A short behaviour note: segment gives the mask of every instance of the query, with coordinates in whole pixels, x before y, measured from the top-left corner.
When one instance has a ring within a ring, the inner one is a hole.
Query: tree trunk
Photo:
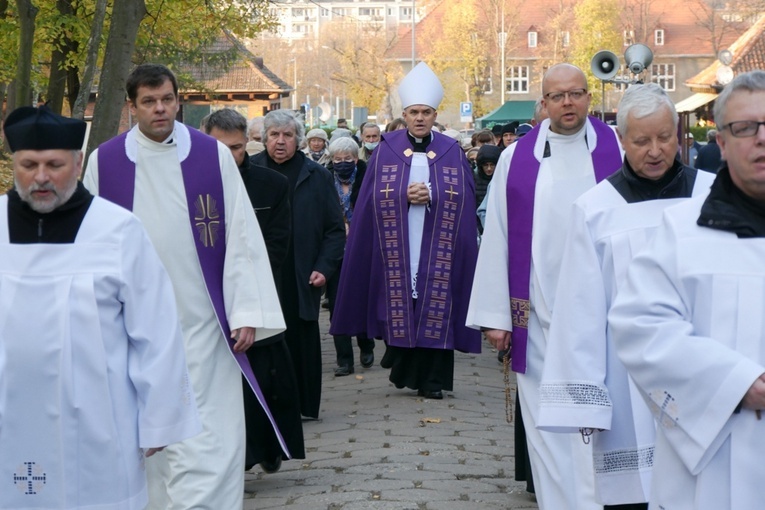
[[[51,59],[51,64],[48,88],[46,97],[48,106],[55,112],[61,114],[62,111],[68,74],[68,69],[64,67],[67,56],[71,53],[76,51],[76,43],[66,34],[66,30],[61,32],[54,43]],[[72,15],[74,11],[70,0],[56,0],[57,11],[62,17]]]
[[[76,94],[76,99],[72,107],[72,117],[80,119],[84,119],[85,113],[93,83],[97,64],[98,53],[105,19],[107,4],[107,0],[97,0],[93,17],[91,33],[88,43],[86,61],[82,80],[79,84],[78,90]],[[70,82],[69,91],[70,95],[75,94]]]
[[[101,75],[87,150],[88,155],[100,144],[116,135],[118,131],[122,110],[125,105],[125,97],[124,86],[132,65],[132,58],[136,43],[137,32],[143,18],[147,13],[144,0],[115,0],[112,13],[112,18],[105,52],[103,69]]]
[[[9,101],[8,108],[10,112],[18,106],[30,105],[32,101],[31,74],[33,48],[35,25],[35,19],[38,11],[37,7],[33,5],[31,0],[16,0],[20,27],[19,55],[17,61],[17,67],[15,83],[15,93],[13,96],[13,105]]]
[[[9,89],[8,84],[0,83],[0,118],[5,119],[10,110],[2,113],[1,109],[3,102],[6,98],[6,94]],[[1,148],[3,152],[10,153],[10,150],[7,139],[3,133],[3,142]]]
[[[80,91],[79,71],[79,67],[71,67],[67,69],[66,99],[69,106],[70,112],[74,112],[75,103]]]

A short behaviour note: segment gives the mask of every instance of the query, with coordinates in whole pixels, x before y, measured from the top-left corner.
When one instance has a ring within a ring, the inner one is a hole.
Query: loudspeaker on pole
[[[633,74],[639,74],[645,70],[652,62],[653,58],[653,54],[650,48],[643,44],[637,43],[629,46],[626,50],[624,56],[628,67]]]
[[[607,50],[601,50],[592,57],[591,62],[591,71],[595,77],[601,80],[609,80],[617,74],[620,66],[619,57],[614,53]]]

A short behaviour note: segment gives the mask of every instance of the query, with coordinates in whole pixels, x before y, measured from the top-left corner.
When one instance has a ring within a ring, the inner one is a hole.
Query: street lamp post
[[[501,15],[501,28],[500,39],[501,61],[501,77],[500,81],[501,93],[501,101],[500,106],[505,105],[506,81],[505,51],[507,34],[505,31],[505,23],[504,0],[502,0]]]
[[[412,0],[412,14],[411,12],[412,19],[411,42],[411,64],[412,70],[415,66],[416,58],[416,46],[415,29],[416,23],[415,19],[416,7],[416,0]]]
[[[291,60],[293,63],[293,82],[292,105],[292,111],[297,110],[297,94],[298,90],[297,73],[297,61],[296,57]]]

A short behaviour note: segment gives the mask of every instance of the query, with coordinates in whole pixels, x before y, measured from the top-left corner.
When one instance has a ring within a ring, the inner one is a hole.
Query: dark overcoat
[[[333,184],[332,177],[327,169],[307,158],[299,150],[292,158],[300,158],[302,163],[291,201],[292,219],[292,240],[294,248],[294,264],[298,286],[299,315],[302,320],[311,321],[318,321],[322,289],[308,284],[311,272],[316,271],[324,275],[327,280],[334,274],[343,256],[346,234],[339,201]],[[269,159],[266,150],[253,157],[253,162],[257,165],[269,167]]]

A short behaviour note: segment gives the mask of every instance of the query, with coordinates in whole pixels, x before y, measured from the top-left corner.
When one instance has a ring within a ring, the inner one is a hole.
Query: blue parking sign
[[[473,115],[472,102],[460,102],[460,122],[473,122]]]

